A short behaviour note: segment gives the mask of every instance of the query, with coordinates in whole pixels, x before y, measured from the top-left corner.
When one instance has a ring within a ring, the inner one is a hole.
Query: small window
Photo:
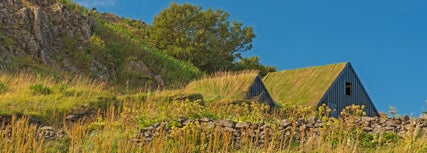
[[[352,83],[350,82],[346,82],[345,85],[345,94],[349,96],[353,95],[352,94]]]

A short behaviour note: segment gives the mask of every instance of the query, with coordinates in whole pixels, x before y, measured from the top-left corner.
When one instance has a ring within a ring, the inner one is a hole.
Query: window
[[[352,83],[350,82],[346,82],[345,85],[345,94],[349,96],[353,95],[352,94]]]

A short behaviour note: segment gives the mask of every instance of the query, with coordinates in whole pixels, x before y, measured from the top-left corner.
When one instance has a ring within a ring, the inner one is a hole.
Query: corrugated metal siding
[[[267,90],[264,84],[259,76],[257,76],[254,80],[254,81],[249,90],[247,94],[247,98],[253,100],[254,100],[265,103],[271,106],[275,105],[274,104],[273,100]]]
[[[337,108],[331,114],[332,117],[338,117],[339,113],[347,106],[352,104],[361,105],[365,106],[364,112],[365,111],[367,116],[374,116],[378,115],[377,109],[376,109],[360,81],[351,65],[349,63],[328,90],[319,103],[319,106],[323,101],[332,108]],[[352,83],[352,92],[351,96],[345,94],[346,86],[346,82]]]

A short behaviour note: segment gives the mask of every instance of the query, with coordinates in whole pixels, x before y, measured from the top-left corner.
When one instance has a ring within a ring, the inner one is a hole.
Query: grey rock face
[[[59,4],[52,4],[46,0],[36,0],[28,1],[32,4],[23,4],[19,1],[15,0],[5,0],[0,3],[0,21],[2,26],[0,30],[8,35],[19,46],[18,50],[22,50],[23,53],[32,57],[45,64],[56,64],[56,58],[62,50],[60,49],[65,45],[61,38],[68,37],[77,41],[77,48],[83,48],[83,47],[92,34],[93,21],[89,18],[73,11]]]

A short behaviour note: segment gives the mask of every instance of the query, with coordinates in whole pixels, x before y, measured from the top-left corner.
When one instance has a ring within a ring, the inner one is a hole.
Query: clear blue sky
[[[345,61],[350,61],[379,111],[387,112],[390,106],[396,107],[400,114],[418,116],[422,110],[427,110],[427,61],[427,0],[360,0],[354,1],[332,0],[264,0],[176,0],[177,3],[188,3],[200,5],[204,8],[221,9],[230,13],[230,19],[241,21],[247,26],[253,26],[257,36],[253,43],[254,48],[246,54],[260,56],[263,64],[276,66],[279,70],[340,62]],[[89,8],[96,7],[99,12],[111,12],[121,16],[140,19],[151,25],[154,16],[158,14],[162,9],[167,8],[171,1],[149,0],[77,0],[77,2]]]

